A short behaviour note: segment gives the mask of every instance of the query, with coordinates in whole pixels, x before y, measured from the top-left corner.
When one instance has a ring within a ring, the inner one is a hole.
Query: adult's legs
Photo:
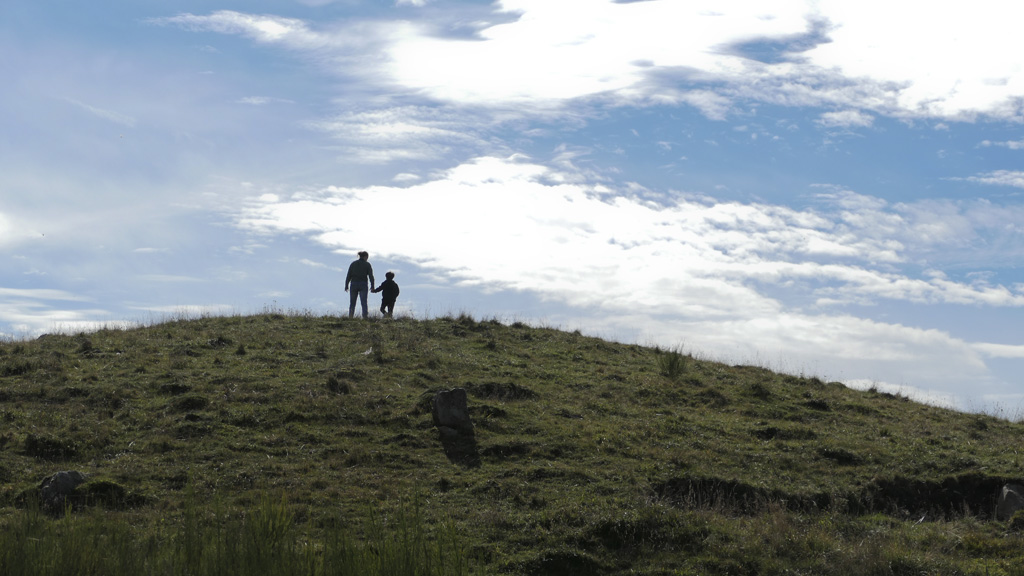
[[[368,318],[368,301],[367,303],[369,289],[367,284],[363,284],[359,291],[359,296],[361,304],[361,309],[363,318]]]
[[[367,300],[368,284],[365,282],[351,282],[349,287],[350,299],[349,316],[350,318],[354,316],[357,298],[361,299],[363,318],[368,317]]]

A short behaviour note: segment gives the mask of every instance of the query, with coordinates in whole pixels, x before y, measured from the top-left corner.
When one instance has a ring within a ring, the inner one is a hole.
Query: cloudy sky
[[[1002,0],[957,3],[824,0],[498,0],[113,0],[101,3],[5,0],[0,6],[0,334],[9,339],[202,313],[247,314],[270,308],[347,313],[344,273],[357,250],[368,250],[378,277],[393,269],[402,288],[399,311],[421,317],[455,313],[564,328],[624,342],[680,348],[706,357],[905,393],[929,401],[1020,416],[1024,401],[1024,269],[1024,58],[1019,31],[1024,5]]]

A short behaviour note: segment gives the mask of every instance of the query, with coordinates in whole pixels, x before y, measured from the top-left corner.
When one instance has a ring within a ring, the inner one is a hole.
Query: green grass
[[[49,574],[62,567],[106,564],[90,573],[206,574],[241,566],[271,566],[287,574],[346,574],[340,550],[364,554],[359,574],[1022,574],[1024,542],[1014,525],[992,519],[997,488],[1024,475],[1014,448],[1024,432],[1021,423],[918,404],[902,397],[746,366],[732,366],[655,348],[616,344],[574,333],[462,316],[375,321],[269,311],[260,315],[171,321],[137,328],[0,343],[0,550],[9,574]],[[481,465],[467,468],[447,461],[429,409],[434,392],[459,387],[467,389]],[[43,516],[29,504],[39,480],[59,470],[78,470],[90,476],[66,518]],[[56,549],[82,554],[63,565],[36,562]],[[394,566],[414,566],[429,572],[403,572]]]
[[[219,504],[210,511],[190,494],[181,515],[170,521],[155,516],[130,522],[94,511],[75,515],[69,511],[60,519],[48,519],[32,506],[6,525],[0,536],[0,572],[6,576],[65,576],[69,574],[111,575],[276,576],[284,574],[366,576],[458,576],[469,575],[465,552],[458,537],[443,530],[435,537],[428,537],[419,516],[403,513],[392,526],[385,526],[378,517],[365,527],[367,542],[357,541],[353,535],[356,528],[343,523],[317,530],[298,524],[285,499],[275,501],[266,496],[255,508],[241,513]]]

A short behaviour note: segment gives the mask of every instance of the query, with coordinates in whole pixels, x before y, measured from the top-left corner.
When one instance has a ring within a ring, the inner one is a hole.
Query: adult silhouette
[[[371,265],[368,260],[369,254],[365,251],[360,251],[358,260],[352,262],[349,267],[345,282],[345,290],[350,296],[349,318],[354,316],[357,297],[360,298],[363,318],[368,318],[368,308],[367,301],[369,289],[375,289],[375,282]]]

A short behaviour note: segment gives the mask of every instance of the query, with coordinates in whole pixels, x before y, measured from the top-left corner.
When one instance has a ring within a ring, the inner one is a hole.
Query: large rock
[[[466,391],[462,388],[438,392],[433,398],[433,421],[439,432],[441,441],[447,457],[454,463],[471,467],[480,465],[480,458],[475,438],[474,428],[468,410]]]
[[[52,513],[59,513],[63,511],[66,505],[78,486],[86,482],[86,475],[77,471],[61,471],[45,478],[39,484],[40,503],[45,510]]]
[[[473,425],[468,412],[467,395],[465,389],[456,389],[437,392],[433,400],[433,418],[435,426],[473,432]]]
[[[1024,486],[1017,484],[1011,483],[1003,486],[998,501],[996,509],[996,516],[997,520],[1008,520],[1012,518],[1015,512],[1024,508]]]

